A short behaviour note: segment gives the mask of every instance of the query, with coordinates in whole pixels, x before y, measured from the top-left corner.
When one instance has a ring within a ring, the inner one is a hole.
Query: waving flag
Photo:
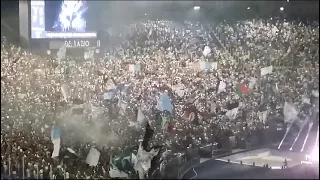
[[[129,174],[134,174],[136,173],[134,169],[133,170],[134,164],[135,162],[136,164],[136,158],[135,154],[127,152],[124,152],[118,156],[113,157],[115,158],[110,158],[110,168],[109,173],[110,177],[115,178],[119,178],[124,177],[122,178],[128,177]]]
[[[236,94],[241,97],[243,94],[248,94],[250,92],[248,88],[247,88],[245,84],[241,83],[240,83],[236,85]]]
[[[114,90],[110,90],[109,92],[104,93],[103,97],[104,99],[105,100],[109,100],[113,99],[116,94]]]
[[[60,156],[59,155],[60,149],[60,145],[61,141],[60,138],[61,134],[61,130],[60,127],[56,126],[54,126],[53,128],[52,126],[51,133],[51,139],[54,146],[54,149],[52,153],[52,158]]]
[[[312,104],[311,103],[310,99],[308,95],[303,95],[302,97],[302,101],[301,99],[302,103],[308,104]]]
[[[93,147],[92,146],[87,156],[86,163],[91,166],[97,166],[100,156],[100,152],[96,149]]]
[[[129,125],[130,127],[134,127],[138,128],[142,126],[145,126],[146,121],[147,123],[147,118],[146,120],[145,116],[140,108],[137,109],[136,118],[137,118],[136,121],[137,122],[129,121]]]
[[[150,126],[147,122],[146,129],[143,140],[140,145],[138,151],[136,161],[134,165],[134,169],[138,172],[139,176],[140,179],[144,179],[145,176],[148,172],[151,167],[151,161],[153,158],[153,157],[157,155],[159,151],[159,149],[152,148],[150,151],[149,146],[149,142],[151,139],[154,133],[154,131]]]
[[[150,177],[151,177],[154,171],[158,168],[162,161],[161,162],[161,158],[163,154],[163,146],[154,146],[153,149],[157,149],[158,151],[157,155],[154,156],[151,161],[151,167],[150,167],[148,172],[149,176]]]
[[[226,83],[222,81],[220,81],[218,88],[218,93],[225,91],[226,87]]]
[[[267,66],[269,67],[261,68],[261,76],[268,75],[266,74],[271,74],[273,70],[273,66]]]
[[[64,149],[60,151],[59,156],[59,160],[62,161],[63,159],[64,164],[69,164],[69,162],[72,163],[70,162],[75,162],[75,160],[79,160],[80,158],[78,154],[72,149],[70,148],[66,148],[68,149]]]
[[[232,120],[236,118],[238,112],[238,108],[234,108],[234,109],[227,111],[226,114],[227,117]]]
[[[319,97],[319,91],[317,90],[312,90],[312,95],[315,97]]]
[[[61,92],[65,101],[67,102],[69,95],[68,90],[69,92],[68,87],[69,86],[65,83],[61,85]]]
[[[133,73],[137,73],[141,71],[141,65],[139,64],[130,64],[129,67],[129,71]]]
[[[252,90],[252,88],[253,90],[257,81],[257,79],[253,77],[251,77],[250,80],[248,87],[248,88]]]
[[[106,86],[107,88],[107,92],[105,92],[103,96],[104,100],[110,100],[114,98],[118,93],[121,93],[122,95],[122,92],[125,87],[125,85],[123,84],[115,85],[115,84],[112,79],[109,79],[107,82]]]
[[[183,97],[185,93],[184,88],[185,90],[185,86],[182,84],[179,84],[172,86],[173,91],[178,95],[178,96]]]
[[[211,52],[211,48],[209,46],[205,46],[204,50],[203,51],[203,55],[206,56],[210,54]]]
[[[297,117],[298,113],[298,110],[297,112],[296,107],[292,104],[285,102],[284,109],[283,107],[284,121],[287,122],[292,121]]]
[[[199,66],[200,64],[200,70],[207,72],[211,72],[213,69],[217,69],[217,63],[215,62],[210,62],[202,61],[204,62],[200,62]]]
[[[236,118],[238,112],[239,102],[234,102],[236,103],[228,103],[227,108],[228,110],[225,115],[230,119],[232,120]]]
[[[267,117],[268,113],[267,111],[260,112],[259,110],[258,114],[260,121],[265,123],[267,121]]]
[[[116,86],[114,80],[112,78],[108,78],[105,85],[107,90],[115,90],[116,88]]]
[[[155,120],[156,118],[156,123],[159,127],[160,125],[162,129],[166,129],[168,130],[170,123],[171,118],[171,114],[169,113],[166,114],[161,112],[157,112],[156,115]]]
[[[84,54],[84,59],[88,60],[86,59],[92,59],[94,56],[94,50],[88,50],[90,51],[85,51]]]
[[[170,98],[167,93],[161,93],[159,99],[157,103],[157,109],[163,112],[163,111],[167,111],[171,113],[172,113],[173,107],[171,103]]]
[[[143,113],[140,107],[138,110],[137,117],[137,121],[139,124],[144,126],[147,121],[144,114]]]
[[[60,61],[64,59],[66,54],[66,45],[65,44],[58,50],[57,54],[57,58],[59,62]]]
[[[119,112],[121,115],[125,115],[126,110],[128,106],[128,103],[124,101],[120,98],[118,101],[118,106],[120,109],[119,108]]]

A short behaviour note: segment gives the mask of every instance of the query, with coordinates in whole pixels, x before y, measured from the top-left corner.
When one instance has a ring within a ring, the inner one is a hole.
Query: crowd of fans
[[[144,132],[143,128],[130,126],[130,121],[136,121],[136,113],[139,107],[155,131],[155,135],[151,143],[165,145],[165,149],[172,153],[183,153],[190,144],[202,146],[217,143],[220,149],[230,136],[236,136],[237,147],[246,148],[257,145],[261,142],[258,134],[273,123],[283,123],[283,102],[290,102],[299,107],[303,104],[301,98],[307,96],[312,100],[312,91],[319,90],[319,25],[272,19],[267,20],[250,20],[233,23],[224,22],[211,25],[190,22],[176,23],[169,21],[151,21],[133,24],[127,27],[126,33],[118,35],[121,43],[106,51],[105,56],[81,61],[68,56],[62,60],[52,56],[37,56],[9,43],[2,39],[1,50],[1,165],[5,173],[22,179],[23,169],[25,178],[48,179],[51,175],[57,178],[108,178],[109,157],[128,149],[136,149]],[[101,153],[99,164],[95,167],[90,167],[84,162],[68,162],[63,158],[51,158],[53,147],[50,136],[53,125],[62,125],[60,154],[70,147],[81,157],[85,157],[93,144]],[[164,129],[156,124],[155,109],[157,92],[167,92],[170,96],[174,111],[169,127]],[[129,85],[131,89],[124,93],[120,93],[110,100],[104,100],[103,95],[108,89],[112,81],[115,85],[122,84]],[[226,113],[228,104],[238,102],[240,104],[236,119],[227,118]],[[201,71],[199,63],[203,61],[217,62],[217,69],[210,72]],[[235,92],[237,83],[247,84],[251,93],[241,96]],[[260,69],[271,65],[274,67],[272,73],[260,77]],[[141,64],[141,71],[135,74],[129,71],[129,64]],[[191,120],[185,115],[189,108],[196,108],[196,117]],[[268,119],[261,120],[257,112],[268,111]],[[226,89],[222,92],[218,92],[219,81],[226,82]],[[68,93],[67,99],[61,92],[61,86],[67,86]],[[212,50],[207,56],[203,54],[206,45]],[[126,102],[126,108],[122,109],[121,102]],[[80,106],[83,111],[77,112]],[[178,92],[177,85],[181,86]]]

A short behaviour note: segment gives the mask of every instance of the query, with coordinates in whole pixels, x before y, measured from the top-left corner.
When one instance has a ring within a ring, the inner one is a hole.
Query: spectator
[[[259,145],[262,134],[260,130],[266,128],[272,117],[283,117],[281,109],[285,102],[292,102],[301,108],[303,95],[312,96],[312,90],[318,91],[319,56],[318,57],[319,24],[306,24],[276,20],[254,20],[240,21],[235,24],[223,23],[209,26],[209,30],[199,23],[186,22],[178,26],[172,22],[159,20],[132,24],[127,29],[128,33],[115,38],[121,39],[122,43],[107,50],[106,56],[101,58],[93,57],[94,61],[86,61],[79,63],[70,56],[60,63],[51,57],[41,57],[25,51],[2,40],[1,58],[1,164],[5,173],[22,178],[21,169],[24,169],[24,178],[41,178],[46,179],[54,175],[56,179],[65,178],[108,178],[109,157],[120,153],[128,149],[136,149],[143,132],[140,128],[130,127],[130,121],[136,121],[139,107],[155,131],[155,137],[152,143],[165,145],[173,153],[185,152],[185,147],[192,145],[192,147],[201,146],[217,142],[220,148],[228,147],[229,136],[236,136],[237,144]],[[51,126],[60,125],[62,129],[60,154],[70,148],[76,152],[79,157],[86,157],[91,146],[96,146],[101,154],[99,164],[93,168],[89,167],[79,159],[72,161],[64,156],[52,159],[53,145],[50,138]],[[174,110],[169,130],[156,124],[156,98],[159,92],[168,92]],[[111,87],[120,84],[128,85],[127,90],[117,94],[110,100],[104,100],[103,96]],[[212,73],[203,72],[199,67],[202,61],[215,62],[219,65]],[[235,90],[240,82],[249,88],[250,94],[238,95]],[[238,111],[235,118],[228,118],[229,104],[237,104]],[[128,72],[129,64],[140,64],[140,72],[135,74]],[[272,65],[272,73],[261,77],[260,69]],[[258,112],[267,111],[268,118],[260,118]],[[204,57],[203,50],[207,45],[210,49],[210,53]],[[223,81],[225,87],[221,93],[218,90]],[[67,94],[61,93],[61,89],[66,86]],[[186,114],[186,109],[194,109]],[[217,38],[218,42],[213,41]]]

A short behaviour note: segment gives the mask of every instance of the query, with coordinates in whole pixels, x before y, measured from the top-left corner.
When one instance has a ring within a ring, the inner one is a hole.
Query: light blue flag
[[[205,62],[205,66],[203,70],[206,72],[211,72],[212,70],[212,63],[210,62]]]
[[[160,97],[157,103],[157,109],[161,111],[169,111],[171,114],[172,112],[173,107],[171,103],[170,98],[167,93],[162,93],[161,92]]]
[[[103,98],[104,96],[104,100],[108,100],[113,99],[115,95],[116,95],[115,90],[111,90],[111,91],[104,93]]]
[[[56,140],[60,139],[61,133],[61,128],[57,126],[54,126],[51,131],[51,138],[52,140]]]
[[[51,157],[53,158],[59,156],[60,148],[61,146],[60,145],[61,139],[60,141],[61,131],[60,127],[56,126],[53,126],[51,130],[51,138],[53,145],[53,150],[52,155]]]
[[[121,84],[117,85],[115,90],[115,94],[120,93],[122,92],[125,86],[124,84]]]
[[[141,70],[141,65],[139,64],[135,64],[134,69],[135,73],[142,71]]]
[[[113,99],[115,95],[122,92],[125,86],[122,84],[120,84],[116,86],[115,89],[111,89],[103,95],[104,99],[107,100]]]

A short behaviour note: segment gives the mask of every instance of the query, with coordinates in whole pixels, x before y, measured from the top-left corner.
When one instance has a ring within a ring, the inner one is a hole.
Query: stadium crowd
[[[63,178],[109,178],[109,157],[118,155],[127,150],[132,151],[137,149],[145,129],[139,125],[139,117],[143,115],[155,131],[151,144],[156,145],[164,145],[165,152],[176,153],[184,153],[187,146],[204,146],[208,144],[217,144],[217,148],[225,148],[225,142],[229,142],[229,137],[235,136],[236,148],[248,148],[259,145],[263,140],[262,130],[277,126],[284,123],[283,107],[285,102],[293,103],[300,109],[306,103],[305,99],[311,100],[309,104],[313,104],[319,88],[319,25],[273,19],[267,20],[249,20],[232,23],[225,22],[211,25],[187,22],[181,23],[160,20],[133,24],[127,27],[127,32],[119,35],[120,43],[107,50],[103,57],[92,57],[81,60],[70,57],[60,58],[53,56],[38,56],[11,44],[3,38],[1,46],[1,159],[2,171],[12,177],[46,179],[53,176],[58,179]],[[168,93],[173,107],[170,116],[160,114],[156,107],[159,92]],[[61,125],[61,147],[59,156],[52,159],[53,145],[51,139],[51,126]],[[92,146],[96,147],[101,154],[98,166],[90,166],[83,161]],[[110,98],[103,95],[121,85],[121,91]],[[261,69],[271,66],[273,71],[261,76]],[[202,62],[211,62],[210,70],[202,67]],[[77,155],[77,160],[72,160],[72,154]],[[261,112],[266,112],[265,116],[261,116]],[[233,114],[228,113],[236,108]]]

